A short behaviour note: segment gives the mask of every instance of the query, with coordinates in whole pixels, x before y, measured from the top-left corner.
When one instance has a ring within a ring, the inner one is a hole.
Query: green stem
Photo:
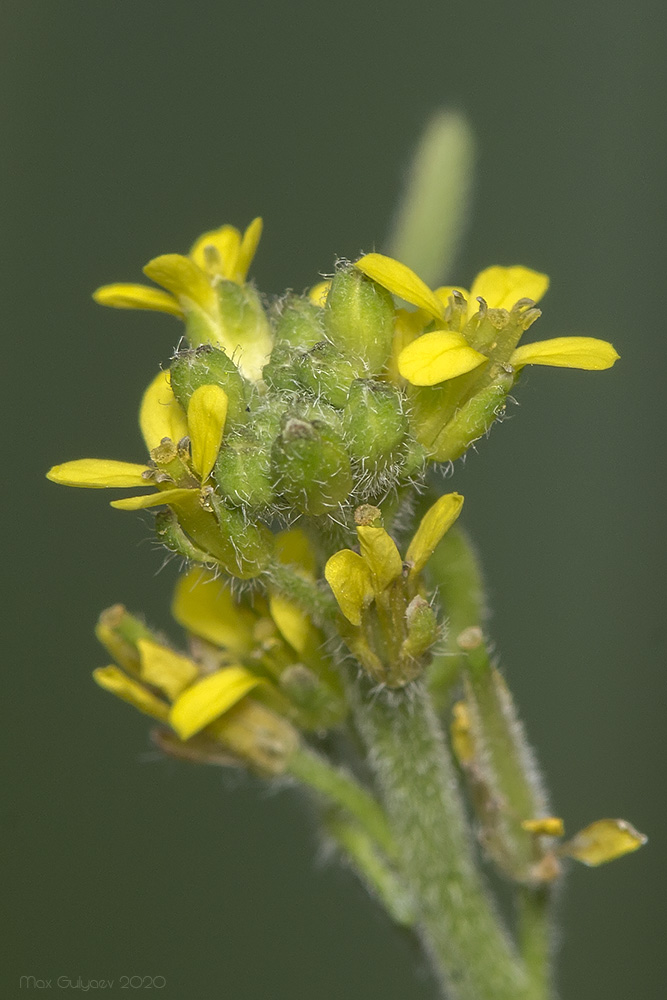
[[[532,987],[535,1000],[547,1000],[552,995],[551,952],[551,889],[544,887],[533,889],[528,887],[519,889],[517,900],[518,908],[518,933],[520,950]]]
[[[321,589],[313,582],[305,577],[291,566],[279,563],[273,563],[267,571],[268,581],[285,597],[293,601],[304,611],[310,615],[315,622],[321,626],[335,624],[339,614],[337,604],[332,594]]]
[[[437,708],[442,710],[447,702],[452,686],[459,678],[465,662],[465,655],[457,643],[458,636],[466,629],[482,625],[486,614],[481,568],[472,546],[465,532],[457,524],[445,536],[429,561],[428,574],[438,588],[438,595],[447,615],[447,632],[445,648],[440,654],[434,657],[428,671],[428,686]]]
[[[473,837],[469,829],[455,779],[453,767],[429,699],[421,682],[397,692],[371,693],[367,685],[349,684],[355,719],[379,787],[397,845],[399,863],[408,884],[418,902],[421,936],[441,981],[452,1000],[534,1000],[527,979],[483,885],[472,854]]]
[[[308,748],[301,746],[293,754],[287,764],[287,771],[322,797],[328,805],[334,804],[356,819],[389,858],[394,857],[396,852],[394,840],[385,815],[377,800],[350,775],[341,769],[333,766],[324,758]]]
[[[392,919],[401,926],[410,927],[415,923],[416,917],[415,901],[399,878],[396,872],[379,849],[374,839],[355,820],[349,820],[339,809],[331,812],[324,819],[325,828],[371,893],[376,896],[383,905]]]

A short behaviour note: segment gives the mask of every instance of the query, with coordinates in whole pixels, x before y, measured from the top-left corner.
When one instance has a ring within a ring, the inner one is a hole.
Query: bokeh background
[[[383,247],[411,150],[429,113],[444,105],[467,113],[479,142],[474,216],[454,277],[465,283],[487,263],[525,263],[553,276],[540,335],[587,334],[611,339],[624,358],[606,375],[534,369],[522,382],[513,416],[458,469],[452,483],[466,495],[465,521],[482,551],[494,610],[492,632],[552,788],[554,806],[572,832],[598,816],[626,816],[652,838],[644,850],[598,871],[573,869],[561,899],[560,987],[564,1000],[664,997],[665,745],[664,486],[665,8],[655,0],[509,3],[377,0],[314,5],[227,0],[216,3],[5,0],[0,17],[3,388],[11,428],[2,441],[7,500],[2,559],[7,581],[2,729],[9,773],[1,807],[8,893],[2,997],[19,996],[19,975],[116,980],[115,998],[121,975],[165,976],[165,998],[432,999],[434,988],[410,941],[394,930],[347,873],[323,861],[306,806],[292,790],[271,794],[251,781],[160,760],[149,747],[145,721],[93,687],[88,671],[107,660],[91,633],[99,609],[120,600],[164,627],[175,571],[150,544],[149,518],[111,511],[105,494],[59,489],[42,478],[52,463],[86,455],[142,460],[135,408],[140,393],[179,335],[171,318],[99,309],[89,292],[104,281],[140,279],[140,266],[156,253],[185,249],[200,231],[228,220],[242,226],[260,212],[267,227],[253,273],[264,290],[303,289],[338,256]]]

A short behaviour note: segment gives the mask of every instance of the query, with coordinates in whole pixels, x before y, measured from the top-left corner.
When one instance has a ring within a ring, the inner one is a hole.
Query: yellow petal
[[[605,819],[594,822],[582,830],[561,847],[560,852],[590,866],[600,865],[637,849],[647,842],[647,837],[639,832],[627,821],[620,819]]]
[[[549,279],[547,275],[517,265],[509,267],[492,266],[479,273],[473,283],[470,294],[468,316],[474,315],[480,306],[476,299],[481,296],[490,308],[503,308],[509,311],[520,299],[527,298],[537,302],[543,297],[549,286]]]
[[[419,337],[403,349],[398,359],[398,368],[401,375],[414,386],[430,386],[471,371],[487,360],[485,356],[471,348],[460,333],[439,330],[431,332]]]
[[[260,679],[241,666],[230,666],[217,671],[189,687],[176,700],[169,713],[169,722],[181,739],[188,739],[231,708],[260,683]]]
[[[257,617],[250,609],[240,605],[226,584],[211,573],[200,569],[194,569],[178,579],[172,605],[172,614],[176,621],[187,630],[239,656],[249,652],[253,647],[253,630]]]
[[[249,225],[243,234],[233,275],[231,275],[232,279],[240,283],[244,282],[260,241],[263,227],[263,221],[261,217],[256,217]]]
[[[121,309],[137,309],[164,312],[179,317],[183,317],[183,312],[177,300],[167,292],[140,284],[124,283],[115,283],[108,285],[102,286],[95,291],[92,297],[98,304]]]
[[[147,465],[142,465],[111,460],[89,459],[81,459],[53,466],[46,475],[49,480],[66,486],[88,488],[101,488],[146,486],[150,485],[142,475],[147,471]]]
[[[207,479],[213,468],[220,449],[228,407],[228,396],[220,386],[211,384],[198,387],[191,396],[188,406],[187,422],[192,448],[192,460],[193,466],[203,482]]]
[[[401,576],[403,564],[396,545],[393,540],[383,527],[368,525],[360,525],[356,529],[360,544],[361,554],[370,569],[374,588],[377,593],[381,592],[389,586],[392,581]]]
[[[521,826],[524,830],[536,836],[547,835],[545,836],[562,837],[564,833],[564,824],[562,819],[558,817],[541,817],[543,818],[522,821]]]
[[[325,280],[318,283],[311,288],[308,293],[309,300],[314,304],[321,307],[325,307],[331,283],[331,280]]]
[[[438,319],[444,318],[444,307],[441,301],[417,274],[404,264],[394,259],[378,253],[369,253],[355,262],[355,266],[373,280],[387,289],[393,294],[412,304],[424,309],[431,315]]]
[[[212,275],[219,275],[226,279],[230,278],[236,266],[241,242],[241,236],[238,229],[230,225],[223,225],[217,229],[206,232],[199,237],[191,248],[189,255],[192,260],[198,267]]]
[[[311,625],[308,618],[297,605],[277,594],[269,596],[269,606],[271,615],[282,636],[293,648],[299,654],[304,652],[311,634]]]
[[[197,491],[190,489],[175,488],[173,489],[160,491],[142,496],[137,496],[111,501],[111,506],[117,509],[132,511],[148,508],[165,504],[177,503],[184,498],[192,495]]]
[[[299,527],[278,533],[275,537],[275,550],[276,556],[281,563],[295,566],[305,571],[308,576],[314,577],[317,567],[317,559],[311,542],[307,535]]]
[[[174,701],[186,687],[193,683],[199,675],[199,671],[195,663],[187,657],[179,654],[168,648],[150,640],[139,639],[137,643],[140,656],[140,675],[141,679],[164,692],[170,701]]]
[[[161,371],[152,381],[146,390],[142,399],[139,415],[140,428],[148,450],[152,451],[166,436],[174,442],[177,442],[188,434],[188,427],[184,411],[174,396],[171,386],[169,372]]]
[[[217,305],[217,297],[206,273],[188,257],[177,254],[166,254],[153,259],[143,269],[145,274],[158,284],[170,291],[181,303],[189,301],[197,304],[209,312],[215,312]]]
[[[117,666],[109,666],[96,669],[93,673],[93,678],[99,686],[132,705],[140,711],[152,717],[163,721],[167,720],[169,710],[167,704],[135,680],[127,676]]]
[[[457,493],[450,493],[442,496],[436,501],[423,517],[417,530],[409,545],[406,557],[406,561],[412,565],[410,575],[414,576],[421,571],[445,533],[457,519],[460,513],[464,500],[463,496]]]
[[[331,588],[343,614],[354,625],[359,626],[361,622],[361,613],[363,608],[370,603],[374,596],[370,570],[362,556],[350,550],[344,549],[334,554],[328,561],[325,567],[325,577]]]
[[[605,370],[613,366],[619,356],[611,344],[600,339],[585,337],[560,337],[523,345],[516,349],[509,360],[513,367],[520,368],[527,364],[534,364],[590,370]]]

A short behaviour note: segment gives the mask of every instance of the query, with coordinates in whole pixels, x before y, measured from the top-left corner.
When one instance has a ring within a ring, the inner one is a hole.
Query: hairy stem
[[[327,805],[335,805],[354,818],[389,858],[396,856],[396,850],[393,837],[383,810],[372,794],[365,789],[347,772],[330,764],[326,759],[315,752],[302,746],[295,751],[288,761],[287,769],[289,773],[318,794]]]
[[[421,938],[448,996],[462,1000],[535,1000],[526,977],[483,884],[472,853],[473,838],[467,823],[455,779],[452,763],[423,684],[419,681],[398,692],[371,693],[366,685],[350,684],[356,723],[366,746],[369,762],[374,772],[396,842],[399,865],[417,901]]]
[[[552,994],[551,949],[552,948],[551,905],[552,890],[547,887],[534,888],[522,887],[518,892],[517,901],[518,911],[517,915],[519,944],[521,953],[531,984],[535,1000],[547,1000]]]

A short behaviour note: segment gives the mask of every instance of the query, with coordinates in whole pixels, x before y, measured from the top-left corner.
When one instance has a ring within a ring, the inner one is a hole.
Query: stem
[[[399,863],[418,903],[422,939],[448,995],[459,1000],[534,1000],[524,972],[518,962],[496,912],[484,888],[472,854],[472,839],[455,781],[453,767],[423,685],[418,682],[398,692],[382,691],[373,696],[354,683],[349,686],[358,728],[366,746],[397,844]]]
[[[293,754],[287,764],[288,772],[322,796],[328,804],[334,804],[356,819],[389,858],[395,857],[396,847],[385,815],[377,800],[346,772],[331,765],[327,760],[308,748],[301,746]]]
[[[518,909],[518,933],[520,949],[531,984],[534,1000],[547,1000],[551,995],[552,982],[551,967],[551,891],[546,887],[534,888],[521,888],[518,893],[517,903]]]
[[[317,624],[324,626],[334,624],[338,618],[338,606],[332,594],[321,589],[313,582],[309,580],[291,566],[277,562],[272,564],[267,572],[267,576],[273,586],[285,597],[297,604],[302,610],[310,615]]]
[[[372,894],[376,896],[383,905],[392,919],[401,926],[410,927],[415,923],[416,917],[415,901],[400,880],[396,872],[379,849],[374,839],[356,821],[347,819],[339,809],[324,818],[325,829],[337,844],[343,855],[349,862]]]

